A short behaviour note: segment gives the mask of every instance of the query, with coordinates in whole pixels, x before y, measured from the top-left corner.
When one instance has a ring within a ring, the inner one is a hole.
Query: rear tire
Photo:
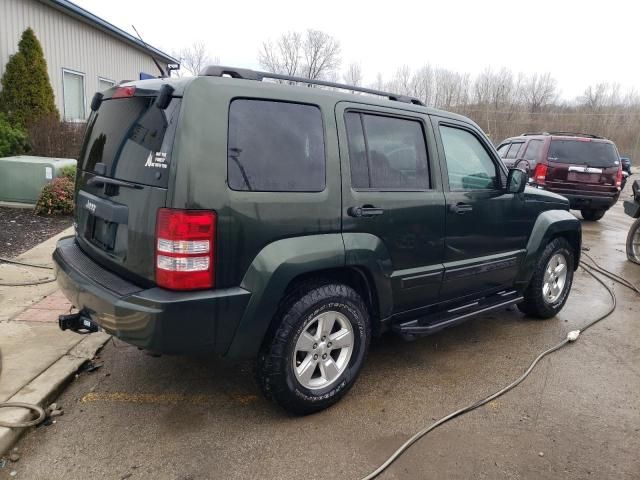
[[[370,322],[367,308],[358,293],[350,287],[342,284],[322,284],[318,286],[308,286],[293,293],[283,301],[276,317],[278,325],[265,342],[258,359],[257,380],[265,396],[273,400],[288,411],[297,414],[308,414],[317,412],[331,406],[343,397],[355,382],[365,359],[371,336]]]
[[[517,305],[520,311],[534,318],[547,319],[556,315],[563,307],[568,297],[572,284],[574,270],[575,258],[572,248],[566,239],[560,237],[552,240],[546,247],[538,259],[532,279],[524,294],[524,301]]]
[[[582,209],[581,212],[582,215],[584,220],[589,221],[597,221],[601,219],[607,211],[604,209]]]
[[[640,218],[637,218],[631,226],[627,237],[626,246],[627,256],[630,261],[636,263],[640,264]]]

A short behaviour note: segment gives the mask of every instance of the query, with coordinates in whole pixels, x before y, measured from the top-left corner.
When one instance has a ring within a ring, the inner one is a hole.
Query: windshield
[[[550,144],[548,155],[548,160],[552,162],[582,165],[597,167],[612,167],[619,165],[619,159],[617,151],[614,145],[608,142],[601,142],[574,140],[552,140]]]
[[[106,176],[119,179],[154,186],[167,187],[169,172],[170,151],[178,115],[180,99],[173,99],[165,111],[154,106],[155,97],[133,97],[124,99],[104,100],[97,112],[92,112],[78,166],[85,171],[93,172],[98,163],[105,164]]]

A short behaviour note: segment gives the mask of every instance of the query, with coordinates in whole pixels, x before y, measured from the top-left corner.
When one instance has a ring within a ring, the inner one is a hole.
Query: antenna
[[[160,72],[161,74],[161,78],[165,78],[168,76],[167,75],[153,55],[150,55],[153,61]],[[139,39],[146,47],[150,49],[151,47],[144,41],[134,25],[132,25],[132,27]]]

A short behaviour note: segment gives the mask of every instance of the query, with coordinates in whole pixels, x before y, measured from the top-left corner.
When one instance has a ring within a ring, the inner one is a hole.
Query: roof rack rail
[[[338,89],[355,91],[379,96],[386,97],[390,100],[424,106],[423,102],[416,98],[408,96],[362,87],[321,80],[309,79],[307,78],[267,72],[257,71],[249,69],[212,65],[204,68],[200,73],[201,76],[210,76],[221,77],[226,75],[234,78],[261,81],[266,78],[315,85],[325,86]]]
[[[567,136],[571,136],[584,137],[598,139],[603,139],[604,137],[599,136],[591,134],[576,132],[556,131],[552,131],[554,132],[549,132],[550,135]]]
[[[552,131],[550,132],[544,131],[540,132],[529,132],[523,133],[519,136],[533,136],[540,135],[549,136],[553,135],[560,136],[569,136],[584,137],[598,139],[604,139],[604,137],[598,136],[591,134],[575,132],[559,131]]]

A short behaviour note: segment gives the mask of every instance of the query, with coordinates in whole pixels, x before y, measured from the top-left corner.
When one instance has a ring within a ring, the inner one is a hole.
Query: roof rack
[[[551,134],[549,135],[567,136],[585,137],[590,138],[599,139],[603,139],[604,137],[599,136],[591,134],[577,132],[555,131],[553,132],[548,132]]]
[[[266,78],[323,86],[345,90],[355,91],[379,96],[386,97],[390,100],[424,106],[423,102],[417,98],[368,88],[327,81],[267,72],[257,71],[249,69],[212,65],[204,68],[200,73],[201,76],[213,76],[217,77],[228,76],[233,78],[260,81]]]
[[[598,139],[604,139],[604,137],[598,136],[591,134],[575,132],[558,131],[554,131],[550,132],[542,131],[544,132],[531,132],[523,133],[519,136],[532,136],[541,135],[548,136],[552,135],[559,136],[567,136],[584,137]]]

